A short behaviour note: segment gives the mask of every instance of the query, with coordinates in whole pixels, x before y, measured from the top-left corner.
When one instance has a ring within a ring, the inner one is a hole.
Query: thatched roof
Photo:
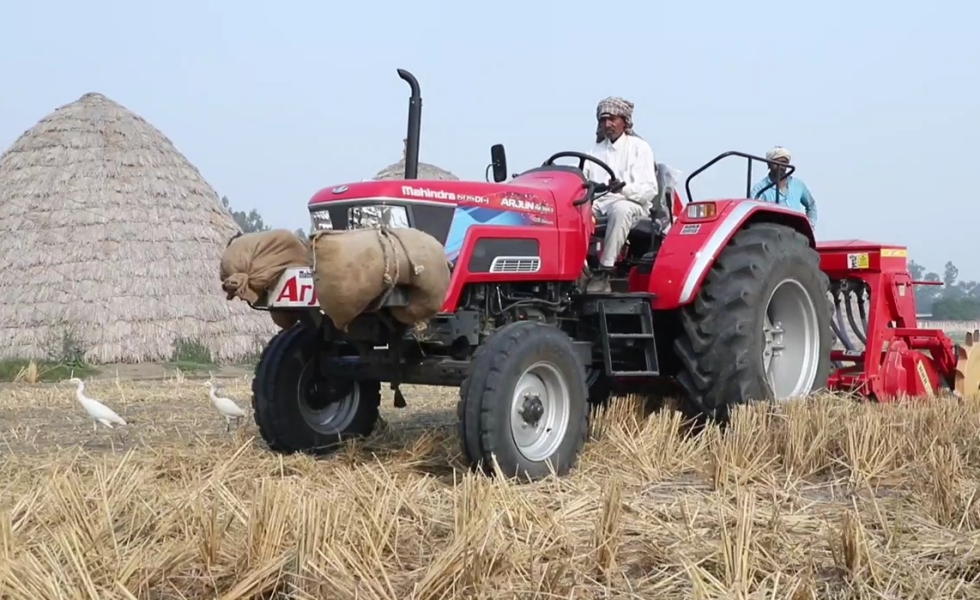
[[[270,318],[239,301],[227,302],[219,285],[219,261],[226,243],[239,229],[214,190],[163,134],[137,115],[100,94],[90,93],[50,114],[16,140],[0,158],[0,358],[47,358],[58,355],[66,335],[78,340],[87,360],[93,363],[170,360],[177,337],[205,343],[216,360],[233,360],[255,351],[275,330]]]
[[[425,180],[459,180],[459,178],[452,173],[436,166],[420,162],[418,170],[417,178]],[[403,149],[403,155],[401,160],[382,169],[372,178],[375,180],[383,180],[404,179],[405,163],[405,152]]]

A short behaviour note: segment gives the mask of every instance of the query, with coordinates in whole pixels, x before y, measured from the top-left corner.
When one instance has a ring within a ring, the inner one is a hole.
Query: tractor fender
[[[770,222],[785,225],[799,231],[809,239],[812,248],[816,246],[812,229],[806,215],[784,206],[756,200],[727,200],[714,202],[717,208],[716,217],[708,219],[691,219],[685,210],[671,227],[657,256],[646,285],[636,282],[656,296],[652,307],[659,310],[668,310],[683,306],[693,301],[703,281],[728,242],[742,227],[751,222]]]

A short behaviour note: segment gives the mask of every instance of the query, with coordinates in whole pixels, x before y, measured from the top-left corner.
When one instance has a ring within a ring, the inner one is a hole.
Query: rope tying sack
[[[378,309],[387,301],[398,284],[401,276],[401,272],[399,256],[399,245],[404,254],[409,266],[411,274],[417,276],[424,272],[424,265],[416,264],[404,243],[398,235],[396,230],[384,225],[371,228],[364,228],[357,230],[373,229],[377,234],[377,238],[382,251],[384,266],[382,280],[385,286],[385,291],[364,310],[370,312]],[[327,230],[318,232],[311,236],[311,240],[313,259],[313,269],[316,273],[316,244],[320,237],[327,235],[344,233],[344,231]]]
[[[382,250],[385,268],[383,280],[387,287],[385,291],[371,306],[369,310],[377,310],[388,300],[398,283],[401,276],[398,245],[400,246],[406,257],[412,275],[418,275],[423,272],[424,266],[415,264],[409,251],[395,230],[383,225],[377,228],[378,237]],[[390,274],[392,264],[394,273]],[[398,242],[397,247],[394,240]]]
[[[444,302],[449,285],[450,271],[445,259],[445,247],[435,238],[419,229],[376,226],[351,230],[318,232],[311,237],[314,283],[322,312],[332,320],[336,328],[343,331],[358,315],[384,307],[395,320],[407,325],[415,325],[437,314]]]

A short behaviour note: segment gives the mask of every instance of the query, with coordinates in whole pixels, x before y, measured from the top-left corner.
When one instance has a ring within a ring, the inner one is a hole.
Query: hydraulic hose
[[[847,333],[843,320],[843,312],[841,309],[841,299],[839,294],[835,291],[833,295],[834,301],[834,310],[836,321],[836,326],[835,331],[847,351],[854,351],[854,346]]]
[[[870,299],[870,289],[868,285],[862,283],[860,295],[857,296],[859,317],[863,325],[863,329],[866,336],[868,329],[868,321],[865,300],[866,294]]]
[[[854,317],[852,305],[850,296],[852,292],[849,288],[844,291],[846,314],[850,325],[855,334],[861,342],[861,343],[866,345],[867,341],[865,333],[865,328],[859,326]],[[854,297],[858,297],[856,293]]]

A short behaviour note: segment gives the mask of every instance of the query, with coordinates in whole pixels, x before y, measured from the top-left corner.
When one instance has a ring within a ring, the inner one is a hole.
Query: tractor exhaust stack
[[[416,78],[409,71],[398,68],[397,72],[400,78],[409,84],[411,91],[408,120],[404,174],[404,179],[409,180],[417,179],[418,175],[420,139],[421,113],[422,101],[420,94],[420,87]]]

